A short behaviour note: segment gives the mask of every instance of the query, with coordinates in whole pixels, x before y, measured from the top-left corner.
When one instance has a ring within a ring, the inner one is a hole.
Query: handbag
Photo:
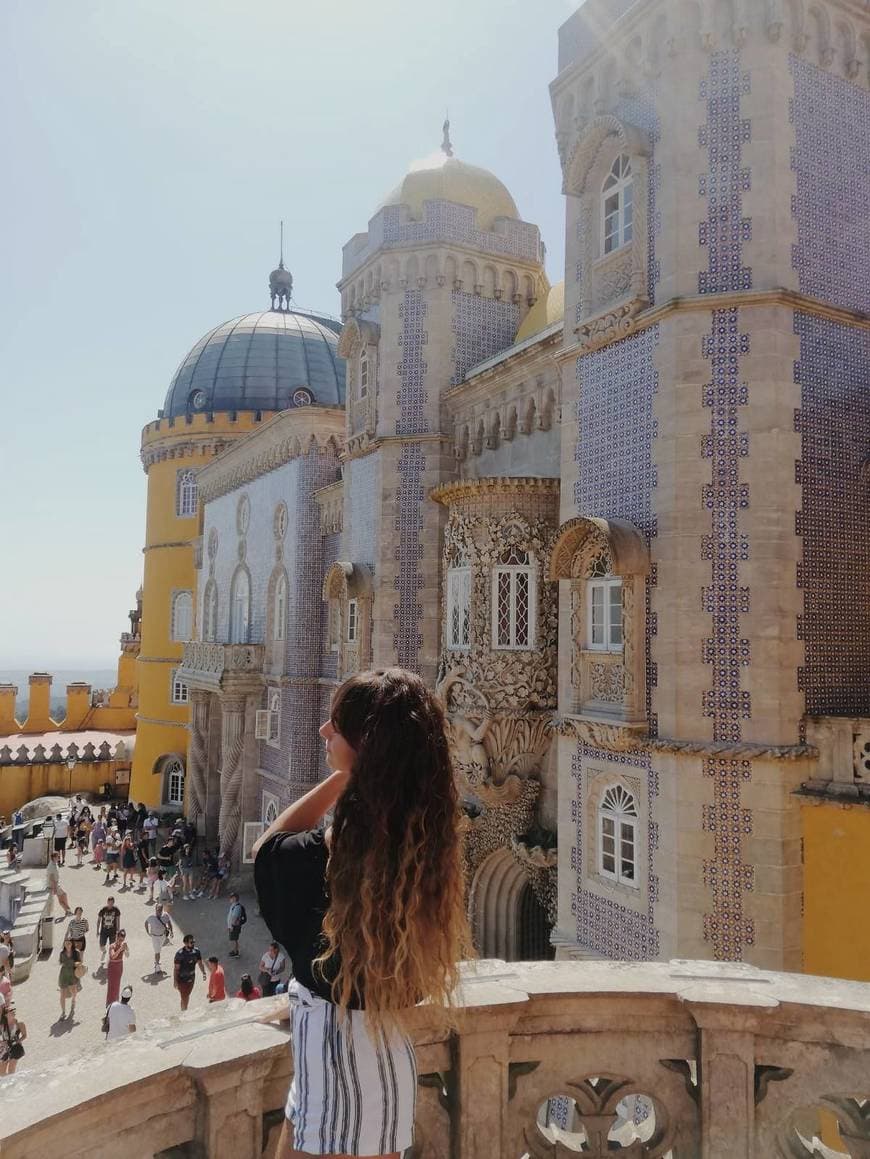
[[[272,984],[272,978],[269,972],[260,970],[257,980],[260,988],[263,989]]]
[[[9,1057],[14,1060],[19,1060],[25,1055],[25,1049],[20,1040],[16,1037],[9,1045]]]
[[[86,965],[80,961],[75,964],[74,971],[75,977],[78,979],[82,978],[86,973]]]
[[[107,1036],[109,1031],[110,1026],[109,1017],[109,1007],[107,1007],[103,1018],[101,1024],[101,1029],[102,1033]]]

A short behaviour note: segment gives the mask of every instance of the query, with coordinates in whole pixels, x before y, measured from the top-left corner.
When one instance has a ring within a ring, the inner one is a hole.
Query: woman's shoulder
[[[323,827],[295,832],[276,833],[265,841],[258,851],[256,860],[264,859],[291,860],[299,860],[309,857],[317,858],[325,854],[326,848]]]

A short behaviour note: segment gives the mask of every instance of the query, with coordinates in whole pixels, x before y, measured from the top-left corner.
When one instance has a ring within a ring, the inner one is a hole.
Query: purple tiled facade
[[[519,305],[455,289],[452,293],[454,346],[454,371],[452,383],[457,384],[463,381],[468,370],[510,346],[518,329],[520,320]]]

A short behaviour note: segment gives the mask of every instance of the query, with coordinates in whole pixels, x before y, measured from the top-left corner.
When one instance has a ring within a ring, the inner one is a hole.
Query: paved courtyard
[[[242,973],[250,973],[256,985],[259,961],[271,937],[258,913],[253,893],[240,895],[249,919],[242,932],[239,958],[228,958],[226,915],[229,903],[225,895],[217,899],[176,900],[171,915],[175,930],[174,940],[163,952],[161,963],[168,975],[154,975],[151,942],[144,928],[145,919],[155,908],[148,904],[148,887],[123,890],[116,884],[104,888],[104,871],[97,872],[88,859],[77,869],[73,851],[67,851],[67,866],[61,868],[61,885],[67,892],[71,906],[81,905],[90,924],[85,955],[87,974],[83,977],[74,1020],[59,1021],[58,958],[67,919],[54,924],[54,950],[35,962],[29,979],[15,986],[14,997],[18,1015],[27,1025],[26,1055],[19,1065],[19,1071],[63,1057],[84,1055],[103,1041],[100,1026],[105,1009],[106,971],[99,968],[100,954],[96,930],[97,913],[111,894],[119,908],[130,951],[125,963],[122,984],[134,987],[132,1001],[138,1028],[145,1029],[180,1014],[179,997],[172,980],[172,959],[185,933],[193,933],[204,958],[216,953],[225,969],[227,995],[235,995]],[[206,987],[198,972],[189,1007],[190,1012],[207,1008]],[[30,871],[35,882],[44,882],[44,871]],[[61,915],[60,907],[55,903],[54,917]]]

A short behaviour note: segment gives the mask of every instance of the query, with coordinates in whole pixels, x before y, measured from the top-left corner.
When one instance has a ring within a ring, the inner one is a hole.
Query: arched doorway
[[[498,958],[507,961],[549,960],[554,954],[549,942],[550,930],[545,911],[538,901],[522,868],[509,849],[503,847],[491,853],[478,868],[472,882],[469,903],[469,915],[475,947],[482,958]]]

